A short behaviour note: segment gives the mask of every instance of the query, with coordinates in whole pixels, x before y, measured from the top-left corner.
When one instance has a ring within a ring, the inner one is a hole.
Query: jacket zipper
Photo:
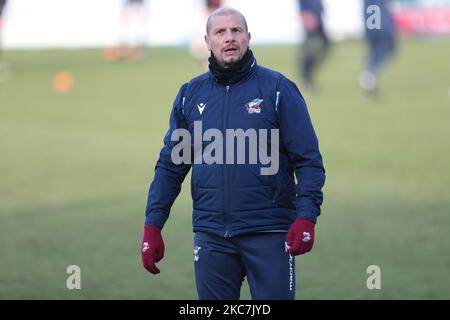
[[[228,168],[225,161],[223,165],[224,192],[224,202],[225,228],[225,232],[224,237],[231,237],[229,230],[229,197],[228,172]],[[228,123],[229,111],[229,95],[230,85],[226,85],[226,89],[224,105],[224,109],[223,128],[222,132],[226,137],[226,131]],[[226,152],[226,144],[224,144],[225,150]]]

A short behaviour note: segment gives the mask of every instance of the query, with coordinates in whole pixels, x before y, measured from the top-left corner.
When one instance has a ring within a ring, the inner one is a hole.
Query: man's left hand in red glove
[[[293,223],[290,227],[288,231],[286,240],[287,240],[288,249],[287,252],[292,255],[296,256],[311,251],[313,246],[314,240],[314,223],[304,219],[298,218]]]
[[[141,256],[143,265],[150,273],[155,274],[160,273],[160,270],[156,267],[155,263],[159,262],[164,256],[165,248],[161,233],[161,229],[150,225],[144,225],[144,234],[143,239],[141,245]]]

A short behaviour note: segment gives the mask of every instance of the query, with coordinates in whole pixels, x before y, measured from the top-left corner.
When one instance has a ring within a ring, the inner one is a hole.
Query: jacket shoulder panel
[[[267,78],[269,81],[270,79],[277,82],[281,80],[282,78],[286,78],[284,75],[277,71],[264,67],[259,65],[258,69],[256,73],[257,76]]]

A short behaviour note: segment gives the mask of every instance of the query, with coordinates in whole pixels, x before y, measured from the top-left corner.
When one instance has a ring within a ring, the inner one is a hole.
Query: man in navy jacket
[[[183,180],[192,166],[191,190],[193,201],[194,260],[197,291],[200,299],[239,299],[242,280],[247,277],[253,299],[295,299],[295,256],[311,251],[314,240],[314,227],[320,211],[325,174],[316,136],[303,98],[296,85],[281,74],[258,65],[249,46],[250,36],[244,16],[232,8],[221,8],[212,13],[208,20],[205,41],[211,53],[209,71],[191,80],[182,86],[174,102],[170,118],[170,127],[166,135],[148,195],[144,233],[141,250],[144,267],[153,274],[160,273],[156,265],[164,256],[164,246],[161,230],[169,216],[170,209],[180,191]]]

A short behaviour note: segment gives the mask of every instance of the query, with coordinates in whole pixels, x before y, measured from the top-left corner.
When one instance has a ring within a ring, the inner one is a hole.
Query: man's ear
[[[211,51],[209,38],[208,35],[205,35],[204,38],[206,44],[209,51]]]
[[[251,34],[252,33],[248,32],[248,39],[249,45],[250,47]]]

